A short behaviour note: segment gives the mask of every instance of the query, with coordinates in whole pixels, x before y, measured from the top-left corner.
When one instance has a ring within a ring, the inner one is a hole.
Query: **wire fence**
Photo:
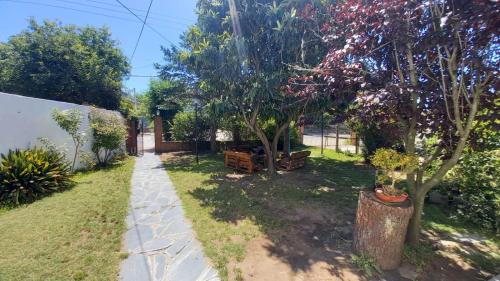
[[[348,128],[345,124],[330,124],[324,125],[322,130],[321,125],[309,124],[311,125],[305,125],[303,135],[303,139],[302,143],[305,145],[335,150],[341,152],[346,152],[360,154],[364,146],[362,142],[353,131]]]

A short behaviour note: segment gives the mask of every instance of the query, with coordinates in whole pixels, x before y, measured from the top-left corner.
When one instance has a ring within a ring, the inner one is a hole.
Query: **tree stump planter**
[[[382,270],[391,270],[397,268],[402,261],[404,245],[408,224],[413,212],[413,205],[411,201],[407,200],[401,203],[387,203],[379,200],[375,195],[373,191],[360,191],[356,216],[356,221],[354,233],[354,251],[359,254],[365,253],[373,257]]]

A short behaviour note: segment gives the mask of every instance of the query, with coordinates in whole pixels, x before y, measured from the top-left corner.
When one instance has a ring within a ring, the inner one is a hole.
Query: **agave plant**
[[[71,185],[71,180],[70,165],[65,160],[63,155],[55,152],[37,148],[23,150],[10,150],[6,155],[2,154],[0,158],[0,201],[9,204],[15,204],[28,203],[54,192],[62,190]]]

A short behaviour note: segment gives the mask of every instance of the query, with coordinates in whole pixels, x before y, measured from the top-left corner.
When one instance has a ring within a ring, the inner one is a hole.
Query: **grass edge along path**
[[[133,158],[128,158],[120,165],[105,169],[77,174],[74,178],[76,185],[71,189],[42,199],[31,204],[0,212],[0,280],[116,280],[122,255],[120,252],[122,236],[125,230],[125,218],[127,213],[130,191],[130,184],[134,163]]]

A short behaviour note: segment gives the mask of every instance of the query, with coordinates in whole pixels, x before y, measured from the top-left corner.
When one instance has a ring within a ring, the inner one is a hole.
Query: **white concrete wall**
[[[51,116],[54,109],[64,110],[76,108],[83,113],[83,117],[81,130],[86,132],[88,139],[81,151],[87,152],[91,152],[92,135],[89,129],[88,114],[90,111],[90,107],[75,104],[8,94],[0,92],[0,153],[6,153],[11,149],[24,149],[35,146],[41,146],[38,138],[47,138],[59,148],[65,150],[68,160],[71,161],[74,155],[74,145],[70,135],[60,128]],[[77,167],[82,167],[81,161],[77,161]],[[107,111],[116,114],[121,115],[117,111]]]

